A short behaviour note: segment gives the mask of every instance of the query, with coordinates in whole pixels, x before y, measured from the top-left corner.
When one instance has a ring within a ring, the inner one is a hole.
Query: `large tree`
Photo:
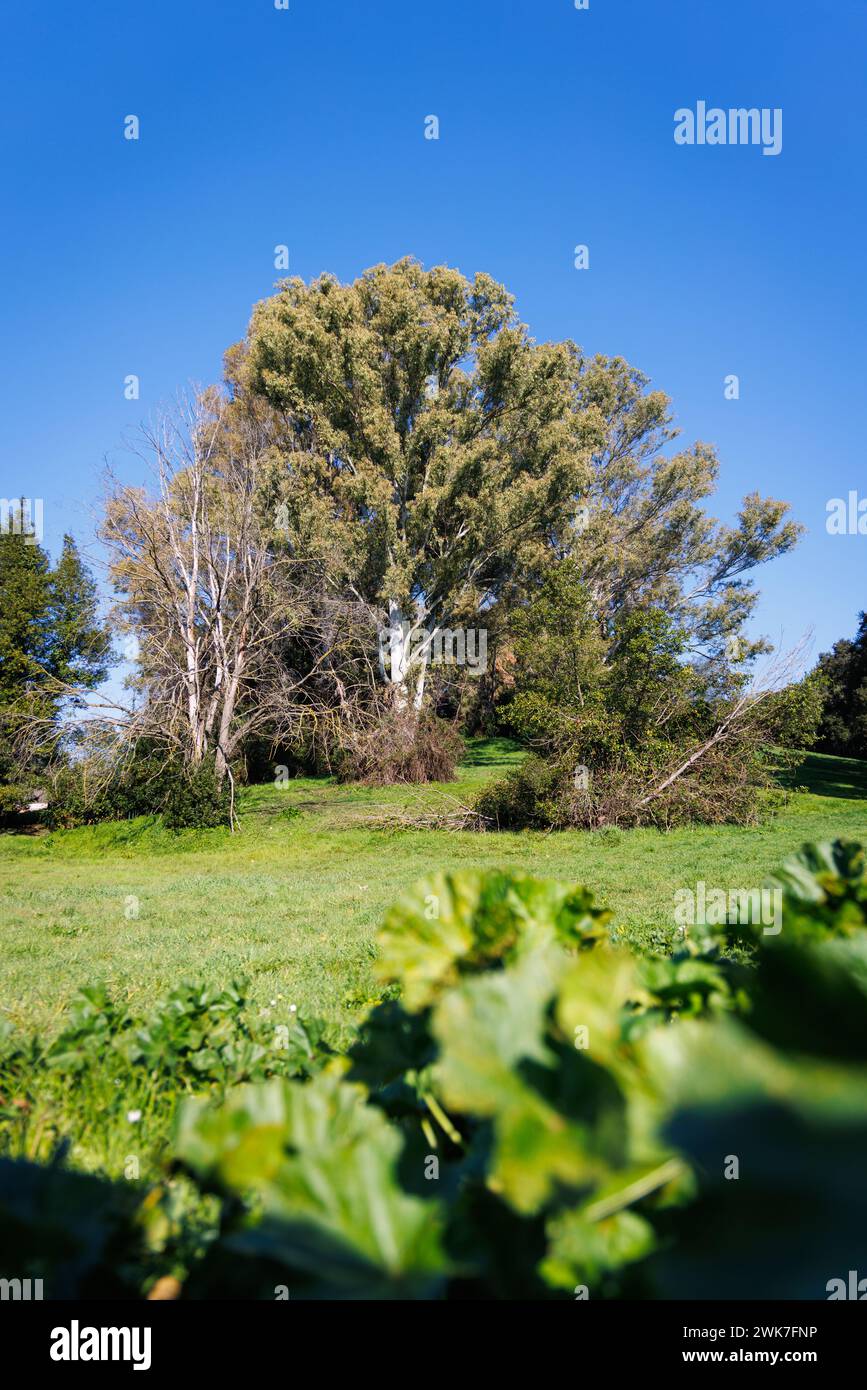
[[[381,675],[391,685],[397,709],[422,707],[431,636],[443,628],[474,623],[501,596],[520,567],[539,561],[544,550],[564,533],[576,496],[587,480],[587,445],[572,407],[577,360],[572,344],[536,344],[518,319],[507,291],[484,273],[469,281],[456,270],[440,267],[427,271],[410,259],[372,269],[347,286],[326,275],[308,285],[293,279],[255,309],[246,342],[229,357],[233,390],[261,394],[279,414],[282,426],[279,462],[272,475],[274,505],[283,505],[295,552],[320,555],[335,593],[356,598],[389,635],[381,650]]]
[[[739,634],[757,599],[749,572],[794,545],[802,528],[786,518],[786,503],[750,494],[732,527],[717,523],[703,509],[717,482],[718,459],[705,443],[672,452],[676,436],[669,399],[620,358],[585,357],[573,342],[538,345],[517,318],[507,290],[483,274],[469,282],[456,271],[404,262],[375,267],[349,286],[325,276],[309,285],[293,279],[255,309],[246,342],[229,355],[234,389],[262,394],[280,415],[283,431],[274,494],[286,503],[296,546],[323,553],[335,586],[365,601],[394,635],[383,673],[395,686],[398,704],[421,703],[425,680],[424,649],[410,670],[412,631],[480,620],[479,615],[536,587],[550,565],[566,555],[577,561],[603,636],[612,638],[620,612],[652,603],[676,615],[694,659],[719,660]],[[739,638],[741,659],[763,649]]]
[[[65,535],[58,563],[52,568],[48,554],[36,540],[4,517],[0,523],[0,782],[9,788],[4,800],[10,804],[26,795],[27,785],[40,773],[41,757],[22,765],[18,738],[24,728],[37,728],[43,758],[60,731],[60,713],[65,701],[75,701],[77,693],[93,689],[105,678],[110,660],[110,638],[105,624],[100,620],[97,588],[71,536]]]
[[[821,655],[816,670],[827,684],[826,700],[817,738],[817,746],[824,751],[850,757],[867,758],[867,613],[861,613],[855,640],[839,640],[830,652]]]
[[[190,768],[213,758],[217,781],[222,782],[247,739],[264,732],[280,736],[296,730],[300,681],[286,656],[290,641],[302,623],[300,583],[292,577],[298,568],[290,556],[274,552],[272,528],[260,504],[271,436],[266,415],[251,402],[230,402],[215,390],[189,400],[144,431],[142,455],[152,469],[153,488],[115,484],[107,501],[101,536],[111,555],[110,571],[117,596],[115,614],[119,627],[136,635],[135,707],[104,711],[126,744],[141,737],[165,746],[173,758]]]
[[[600,720],[629,668],[637,702],[623,728],[651,724],[660,700],[646,686],[656,666],[639,658],[657,636],[682,692],[686,719],[693,701],[738,700],[745,662],[765,644],[744,641],[741,630],[757,599],[750,572],[794,545],[799,531],[782,502],[749,495],[733,527],[715,522],[704,509],[718,476],[716,454],[707,444],[677,449],[669,399],[620,358],[586,357],[572,341],[537,344],[517,317],[510,294],[489,277],[406,261],[375,267],[347,286],[326,275],[308,285],[293,278],[255,308],[246,338],[226,354],[226,393],[206,392],[194,421],[151,435],[157,490],[118,488],[109,503],[103,535],[112,550],[121,619],[139,635],[141,707],[132,727],[173,742],[195,764],[213,753],[220,778],[252,737],[301,739],[323,713],[338,738],[361,727],[363,764],[373,747],[392,741],[416,753],[424,735],[432,642],[445,629],[492,626],[502,644],[521,639],[521,613],[537,593],[560,594],[545,584],[568,560],[570,585],[580,590],[584,655],[592,653]],[[551,704],[564,669],[558,657],[555,678],[543,668],[557,635],[534,654],[535,635],[523,625],[524,650]],[[382,690],[388,693],[389,725],[379,721]],[[577,661],[568,677],[587,682]],[[525,690],[539,704],[535,676]]]

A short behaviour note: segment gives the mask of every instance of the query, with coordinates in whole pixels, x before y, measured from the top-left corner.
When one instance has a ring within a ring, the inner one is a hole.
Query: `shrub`
[[[497,829],[526,829],[545,828],[551,824],[550,814],[557,775],[557,768],[538,755],[530,754],[518,768],[510,772],[504,778],[491,782],[476,799],[474,808],[487,823]]]
[[[665,744],[612,757],[598,751],[599,759],[588,766],[586,749],[545,759],[531,753],[519,768],[484,788],[473,808],[490,828],[502,829],[547,829],[654,826],[663,830],[690,824],[754,824],[785,800],[785,795],[773,782],[770,766],[756,745],[741,741],[730,747],[722,744],[703,758],[690,773],[677,779],[659,795],[647,798],[648,790],[663,780],[667,768],[686,752]]]
[[[828,693],[828,680],[822,671],[817,669],[799,681],[788,685],[768,697],[762,711],[762,723],[769,739],[780,747],[800,750],[814,748]]]
[[[44,823],[53,828],[65,828],[133,818],[143,815],[162,815],[167,826],[172,829],[214,827],[229,824],[229,790],[227,785],[217,786],[213,758],[190,770],[161,752],[148,750],[125,762],[113,766],[104,762],[83,761],[57,770],[48,781],[48,806]]]
[[[52,828],[71,828],[81,825],[97,824],[104,821],[129,819],[142,815],[157,814],[162,810],[173,769],[164,757],[141,756],[121,766],[116,767],[90,761],[76,763],[56,770],[47,782],[48,806],[43,820]]]
[[[391,710],[381,714],[373,725],[347,735],[336,759],[336,771],[341,780],[362,782],[368,785],[380,786],[398,783],[420,783],[452,780],[458,763],[465,752],[462,737],[453,725],[426,711],[418,715],[410,711],[403,713]]]
[[[216,778],[213,759],[207,759],[195,767],[176,770],[169,783],[163,806],[163,819],[167,827],[174,830],[189,828],[212,828],[229,825],[230,816],[230,789],[227,778],[220,784]]]
[[[13,828],[20,823],[20,815],[29,803],[37,799],[37,788],[29,784],[16,783],[0,785],[0,826]]]
[[[692,823],[755,824],[766,809],[772,782],[769,760],[771,745],[810,735],[821,706],[821,684],[810,679],[758,704],[740,700],[748,677],[719,651],[702,661],[688,661],[690,642],[686,628],[658,602],[626,605],[601,629],[588,589],[573,561],[564,561],[547,575],[530,601],[512,618],[516,669],[499,707],[504,727],[532,748],[547,766],[535,761],[486,792],[477,808],[495,825],[510,828],[656,825],[663,828]],[[577,769],[585,769],[585,780],[576,779]]]

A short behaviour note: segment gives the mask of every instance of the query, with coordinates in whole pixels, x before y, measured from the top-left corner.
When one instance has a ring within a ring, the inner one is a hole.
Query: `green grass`
[[[242,793],[240,834],[221,831],[170,833],[149,819],[40,836],[0,835],[0,1016],[27,1030],[55,1031],[71,995],[79,985],[104,980],[117,997],[141,1011],[187,976],[221,985],[238,976],[250,979],[252,1000],[265,1007],[273,998],[296,1005],[300,1015],[326,1017],[336,1042],[347,1041],[361,1005],[376,992],[371,970],[375,932],[388,905],[414,880],[433,871],[468,866],[509,867],[586,883],[615,911],[615,922],[631,939],[663,943],[673,931],[673,891],[702,879],[710,886],[750,888],[804,841],[840,837],[867,840],[867,765],[811,754],[793,779],[790,805],[761,829],[701,828],[662,834],[655,831],[498,834],[372,828],[365,820],[396,809],[444,804],[444,798],[466,799],[485,781],[519,762],[521,751],[503,739],[472,742],[457,782],[437,788],[350,788],[325,779],[297,779],[284,788],[259,785]],[[125,915],[133,898],[138,901],[138,917]]]

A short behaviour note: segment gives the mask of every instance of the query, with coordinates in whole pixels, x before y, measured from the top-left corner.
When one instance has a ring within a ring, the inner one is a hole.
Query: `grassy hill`
[[[772,821],[756,830],[732,827],[681,830],[664,835],[653,830],[507,834],[395,828],[390,822],[402,810],[441,809],[471,796],[484,781],[520,761],[521,750],[503,739],[472,742],[456,783],[430,788],[357,788],[311,778],[246,789],[241,797],[241,830],[171,833],[147,819],[39,836],[0,835],[0,1016],[27,1029],[53,1030],[77,986],[104,980],[115,994],[141,1010],[187,975],[221,985],[236,977],[249,978],[254,1001],[296,1004],[300,1015],[326,1017],[336,1041],[346,1041],[360,1009],[374,992],[371,967],[374,934],[388,905],[414,880],[436,870],[470,865],[520,868],[543,875],[585,882],[615,911],[615,923],[628,937],[664,944],[672,938],[674,891],[703,879],[708,886],[748,889],[805,841],[841,836],[867,841],[867,764],[810,754],[790,782],[790,804]]]

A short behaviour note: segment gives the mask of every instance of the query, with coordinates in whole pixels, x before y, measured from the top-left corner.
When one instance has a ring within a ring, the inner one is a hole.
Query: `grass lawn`
[[[221,985],[238,976],[250,980],[253,1000],[297,1005],[301,1017],[326,1017],[336,1042],[347,1041],[358,1011],[375,992],[371,968],[374,935],[386,907],[414,880],[436,870],[466,866],[509,867],[586,883],[615,911],[615,924],[636,940],[664,942],[673,930],[673,891],[702,879],[711,887],[749,889],[804,841],[840,837],[867,840],[867,764],[811,754],[793,780],[790,803],[776,819],[759,829],[707,828],[661,834],[655,831],[498,834],[382,829],[364,823],[381,810],[469,796],[485,780],[520,761],[521,751],[501,739],[473,742],[457,782],[438,788],[349,788],[318,778],[250,788],[241,795],[242,832],[167,832],[147,819],[47,835],[0,835],[0,1016],[25,1029],[54,1030],[73,991],[83,984],[105,981],[117,996],[141,1010],[186,976]]]

